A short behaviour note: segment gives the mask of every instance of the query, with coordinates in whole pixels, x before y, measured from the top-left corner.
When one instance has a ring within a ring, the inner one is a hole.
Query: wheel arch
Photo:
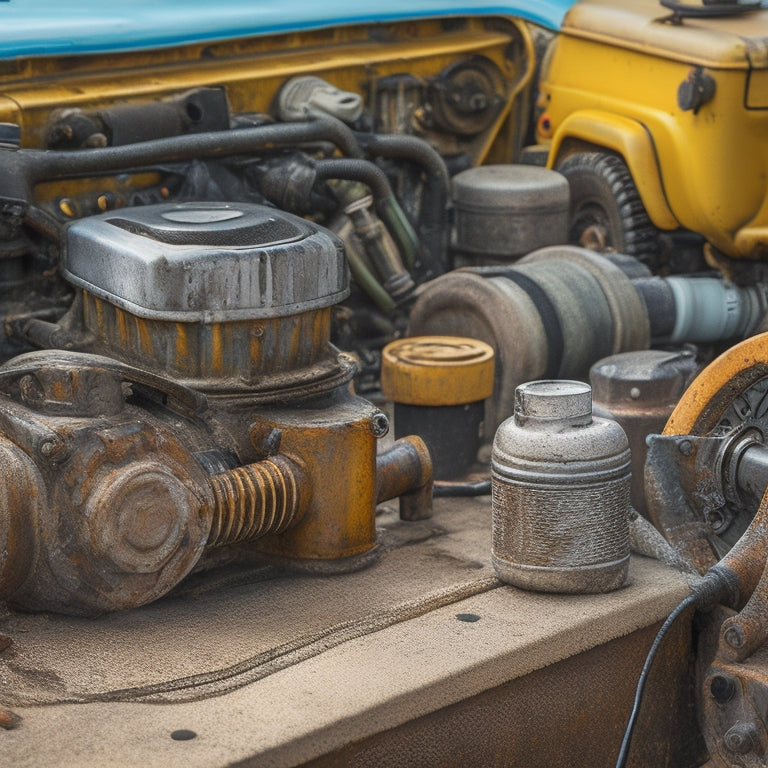
[[[670,207],[665,194],[657,156],[652,138],[645,127],[638,121],[598,110],[580,110],[569,115],[555,132],[549,152],[547,167],[554,168],[570,154],[583,151],[612,151],[620,155],[626,164],[650,219],[658,229],[668,230],[677,229],[680,225]]]

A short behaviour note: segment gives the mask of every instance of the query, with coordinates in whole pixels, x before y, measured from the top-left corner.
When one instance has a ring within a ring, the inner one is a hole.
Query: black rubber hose
[[[370,188],[377,204],[382,200],[393,196],[393,192],[385,173],[376,165],[366,160],[342,158],[322,160],[318,161],[315,166],[318,180],[340,179],[361,182]]]
[[[433,488],[433,497],[473,497],[491,494],[491,483],[490,479],[474,482],[434,481]]]
[[[425,247],[424,266],[425,278],[430,279],[444,273],[447,268],[448,204],[450,178],[446,165],[440,154],[425,141],[416,137],[390,134],[355,133],[356,139],[369,156],[390,159],[403,159],[418,164],[425,172],[425,185],[418,225],[420,235]]]
[[[171,137],[115,147],[68,151],[56,151],[32,149],[14,149],[0,152],[0,197],[30,202],[33,185],[39,182],[106,174],[151,166],[157,163],[177,162],[205,158],[217,158],[250,153],[270,148],[320,141],[328,141],[336,145],[343,153],[353,157],[360,155],[361,151],[351,131],[339,121],[318,117],[306,122],[269,124],[255,127]]]
[[[376,211],[394,239],[406,265],[410,267],[415,260],[419,247],[419,240],[395,197],[385,173],[372,162],[354,159],[331,159],[318,161],[316,167],[318,180],[339,179],[361,182],[370,188],[374,198]]]

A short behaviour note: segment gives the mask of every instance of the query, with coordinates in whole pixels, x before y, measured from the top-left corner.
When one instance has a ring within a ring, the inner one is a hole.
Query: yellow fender
[[[652,138],[643,124],[635,120],[599,110],[580,110],[569,115],[557,129],[552,140],[547,167],[552,168],[564,157],[563,144],[571,139],[595,145],[599,148],[611,150],[623,156],[651,221],[659,228],[669,230],[678,228],[680,224],[672,212],[666,199],[655,149]]]

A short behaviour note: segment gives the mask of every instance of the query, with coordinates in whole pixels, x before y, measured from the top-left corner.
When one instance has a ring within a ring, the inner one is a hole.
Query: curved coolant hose
[[[377,212],[395,241],[405,264],[411,266],[415,263],[419,244],[418,238],[410,223],[397,202],[385,173],[372,162],[353,159],[331,159],[318,161],[316,167],[318,180],[341,179],[361,182],[370,188],[374,198]]]
[[[375,200],[377,213],[388,228],[398,247],[406,264],[415,263],[419,242],[416,233],[397,202],[385,173],[372,162],[353,159],[331,159],[318,161],[316,165],[318,179],[342,179],[361,182],[370,188]]]
[[[355,137],[369,156],[390,159],[406,160],[419,165],[424,170],[424,189],[418,227],[421,233],[425,251],[423,261],[427,261],[425,268],[428,279],[446,272],[447,264],[448,202],[450,183],[449,173],[441,155],[427,142],[414,136],[390,134],[356,133]]]

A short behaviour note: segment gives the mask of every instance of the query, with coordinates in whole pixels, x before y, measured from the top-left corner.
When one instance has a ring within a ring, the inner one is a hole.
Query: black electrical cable
[[[491,493],[491,482],[490,479],[474,482],[435,481],[433,485],[433,497],[469,497],[487,495]]]
[[[691,606],[702,609],[729,598],[728,602],[732,604],[738,592],[738,578],[729,568],[717,565],[710,569],[701,581],[693,589],[692,593],[681,602],[672,612],[659,630],[648,653],[637,684],[633,706],[623,739],[616,764],[616,768],[625,768],[631,742],[648,676],[658,650],[666,634],[677,619]]]
[[[691,594],[680,603],[672,612],[659,630],[648,653],[638,681],[632,711],[625,732],[615,768],[625,768],[633,733],[635,727],[646,682],[649,673],[659,647],[666,634],[679,616],[692,605],[697,604],[697,595]]]

